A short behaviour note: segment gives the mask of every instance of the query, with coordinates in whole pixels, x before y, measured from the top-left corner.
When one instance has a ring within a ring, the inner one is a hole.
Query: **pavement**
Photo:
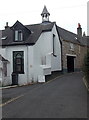
[[[33,85],[37,83],[30,83],[32,84],[27,85],[29,84],[21,85],[11,85],[3,87],[0,87],[0,90],[5,89],[13,88],[26,86]],[[65,75],[68,74],[73,74],[75,72],[71,73],[68,73],[62,74],[58,76],[53,78],[54,79],[50,79],[50,80],[45,83],[47,83],[51,81],[57,79],[55,78],[60,78],[60,77]],[[88,92],[89,90],[89,89],[87,85],[87,83],[85,79],[85,77],[83,77],[83,81],[86,88]],[[78,73],[77,71],[76,73]]]
[[[18,85],[12,85],[0,87],[0,90],[5,89],[13,88],[18,87],[20,87],[32,85],[37,83],[30,83],[30,84]]]
[[[14,86],[9,85],[11,86],[0,87],[0,90],[5,89],[11,88],[18,87],[18,85],[12,85]]]
[[[86,119],[87,117],[88,110],[87,105],[88,107],[87,96],[87,91],[85,86],[83,82],[83,74],[81,73],[73,73],[71,74],[67,74],[60,77],[58,77],[46,83],[42,84],[36,84],[28,86],[19,87],[15,87],[10,89],[3,89],[2,92],[3,98],[8,98],[9,100],[2,105],[2,113],[3,118],[75,118]]]

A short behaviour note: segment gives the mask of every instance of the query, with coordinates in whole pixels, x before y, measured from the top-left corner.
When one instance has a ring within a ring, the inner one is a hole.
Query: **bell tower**
[[[42,22],[46,22],[50,20],[49,19],[50,14],[47,9],[45,5],[41,14],[42,18]]]

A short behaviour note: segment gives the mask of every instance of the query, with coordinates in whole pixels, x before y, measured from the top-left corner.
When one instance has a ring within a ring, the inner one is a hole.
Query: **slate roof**
[[[26,27],[32,31],[32,33],[26,41],[27,44],[30,39],[30,43],[34,43],[35,44],[39,37],[40,37],[41,33],[47,31],[51,31],[55,23],[55,22],[52,23],[51,22],[45,23],[31,25],[26,25]]]
[[[89,36],[86,36],[79,38],[78,35],[69,31],[57,26],[58,32],[59,34],[62,39],[67,41],[70,42],[77,44],[84,45],[85,46],[89,46]]]
[[[19,24],[21,28],[21,25],[23,26],[22,27],[24,30],[28,30],[28,36],[23,39],[25,40],[21,41],[17,41],[19,42],[14,41],[14,32],[13,34],[14,27],[13,29],[14,24],[12,27],[9,27],[2,31],[2,37],[6,37],[6,39],[2,40],[2,46],[22,45],[34,45],[36,43],[40,36],[42,32],[49,31],[51,31],[55,23],[58,32],[59,38],[60,40],[60,37],[64,40],[77,44],[84,45],[88,45],[89,47],[89,43],[88,40],[89,42],[89,37],[82,37],[82,39],[79,39],[77,35],[78,34],[73,33],[58,26],[57,26],[55,22],[46,22],[38,24],[29,25],[25,25],[25,26],[20,23],[18,20],[15,24],[15,26],[18,26],[19,28]]]
[[[1,39],[2,42],[2,46],[5,46],[3,45],[7,46],[12,43],[13,39],[13,32],[10,28],[9,26],[8,28],[2,31],[2,38],[5,37],[7,38],[3,40]]]
[[[29,29],[31,31],[31,35],[30,33],[29,35],[26,39],[25,37],[23,41],[16,41],[18,42],[14,41],[14,38],[13,31],[12,27],[8,27],[7,29],[2,31],[3,34],[1,35],[5,37],[6,36],[8,37],[4,40],[2,40],[2,44],[3,46],[18,45],[27,45],[25,44],[30,45],[34,45],[40,36],[42,32],[47,31],[51,31],[55,23],[56,22],[47,22],[49,23],[45,23],[30,25],[26,25],[25,28]]]
[[[78,38],[77,34],[73,33],[62,28],[57,26],[60,37],[65,40],[71,42],[79,44],[81,42],[76,38]]]

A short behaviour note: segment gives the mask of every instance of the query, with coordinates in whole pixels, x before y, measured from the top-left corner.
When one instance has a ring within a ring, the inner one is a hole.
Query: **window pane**
[[[74,44],[72,43],[70,43],[70,50],[74,50]]]
[[[19,35],[20,38],[19,39],[21,42],[23,39],[23,34],[21,32]]]
[[[15,33],[15,41],[22,41],[23,39],[23,34],[21,30],[16,30]]]
[[[15,31],[15,41],[18,41],[18,31]]]
[[[16,70],[17,72],[21,72],[21,65],[16,65]]]
[[[21,41],[22,41],[23,38],[21,37],[23,37],[22,34],[23,36],[22,31],[19,31],[18,37],[20,42]]]
[[[16,64],[21,64],[21,58],[17,58],[16,60]]]

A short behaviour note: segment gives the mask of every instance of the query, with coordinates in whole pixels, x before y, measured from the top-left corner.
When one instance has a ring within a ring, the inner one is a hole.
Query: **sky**
[[[0,0],[0,30],[4,29],[6,22],[8,22],[9,26],[11,26],[18,20],[24,25],[34,24],[41,23],[42,21],[42,19],[41,14],[45,4],[50,14],[49,20],[52,22],[56,22],[56,23],[58,26],[70,31],[74,33],[78,33],[77,32],[78,23],[80,23],[83,30],[82,29],[83,33],[85,31],[87,35],[87,4],[88,0]]]

